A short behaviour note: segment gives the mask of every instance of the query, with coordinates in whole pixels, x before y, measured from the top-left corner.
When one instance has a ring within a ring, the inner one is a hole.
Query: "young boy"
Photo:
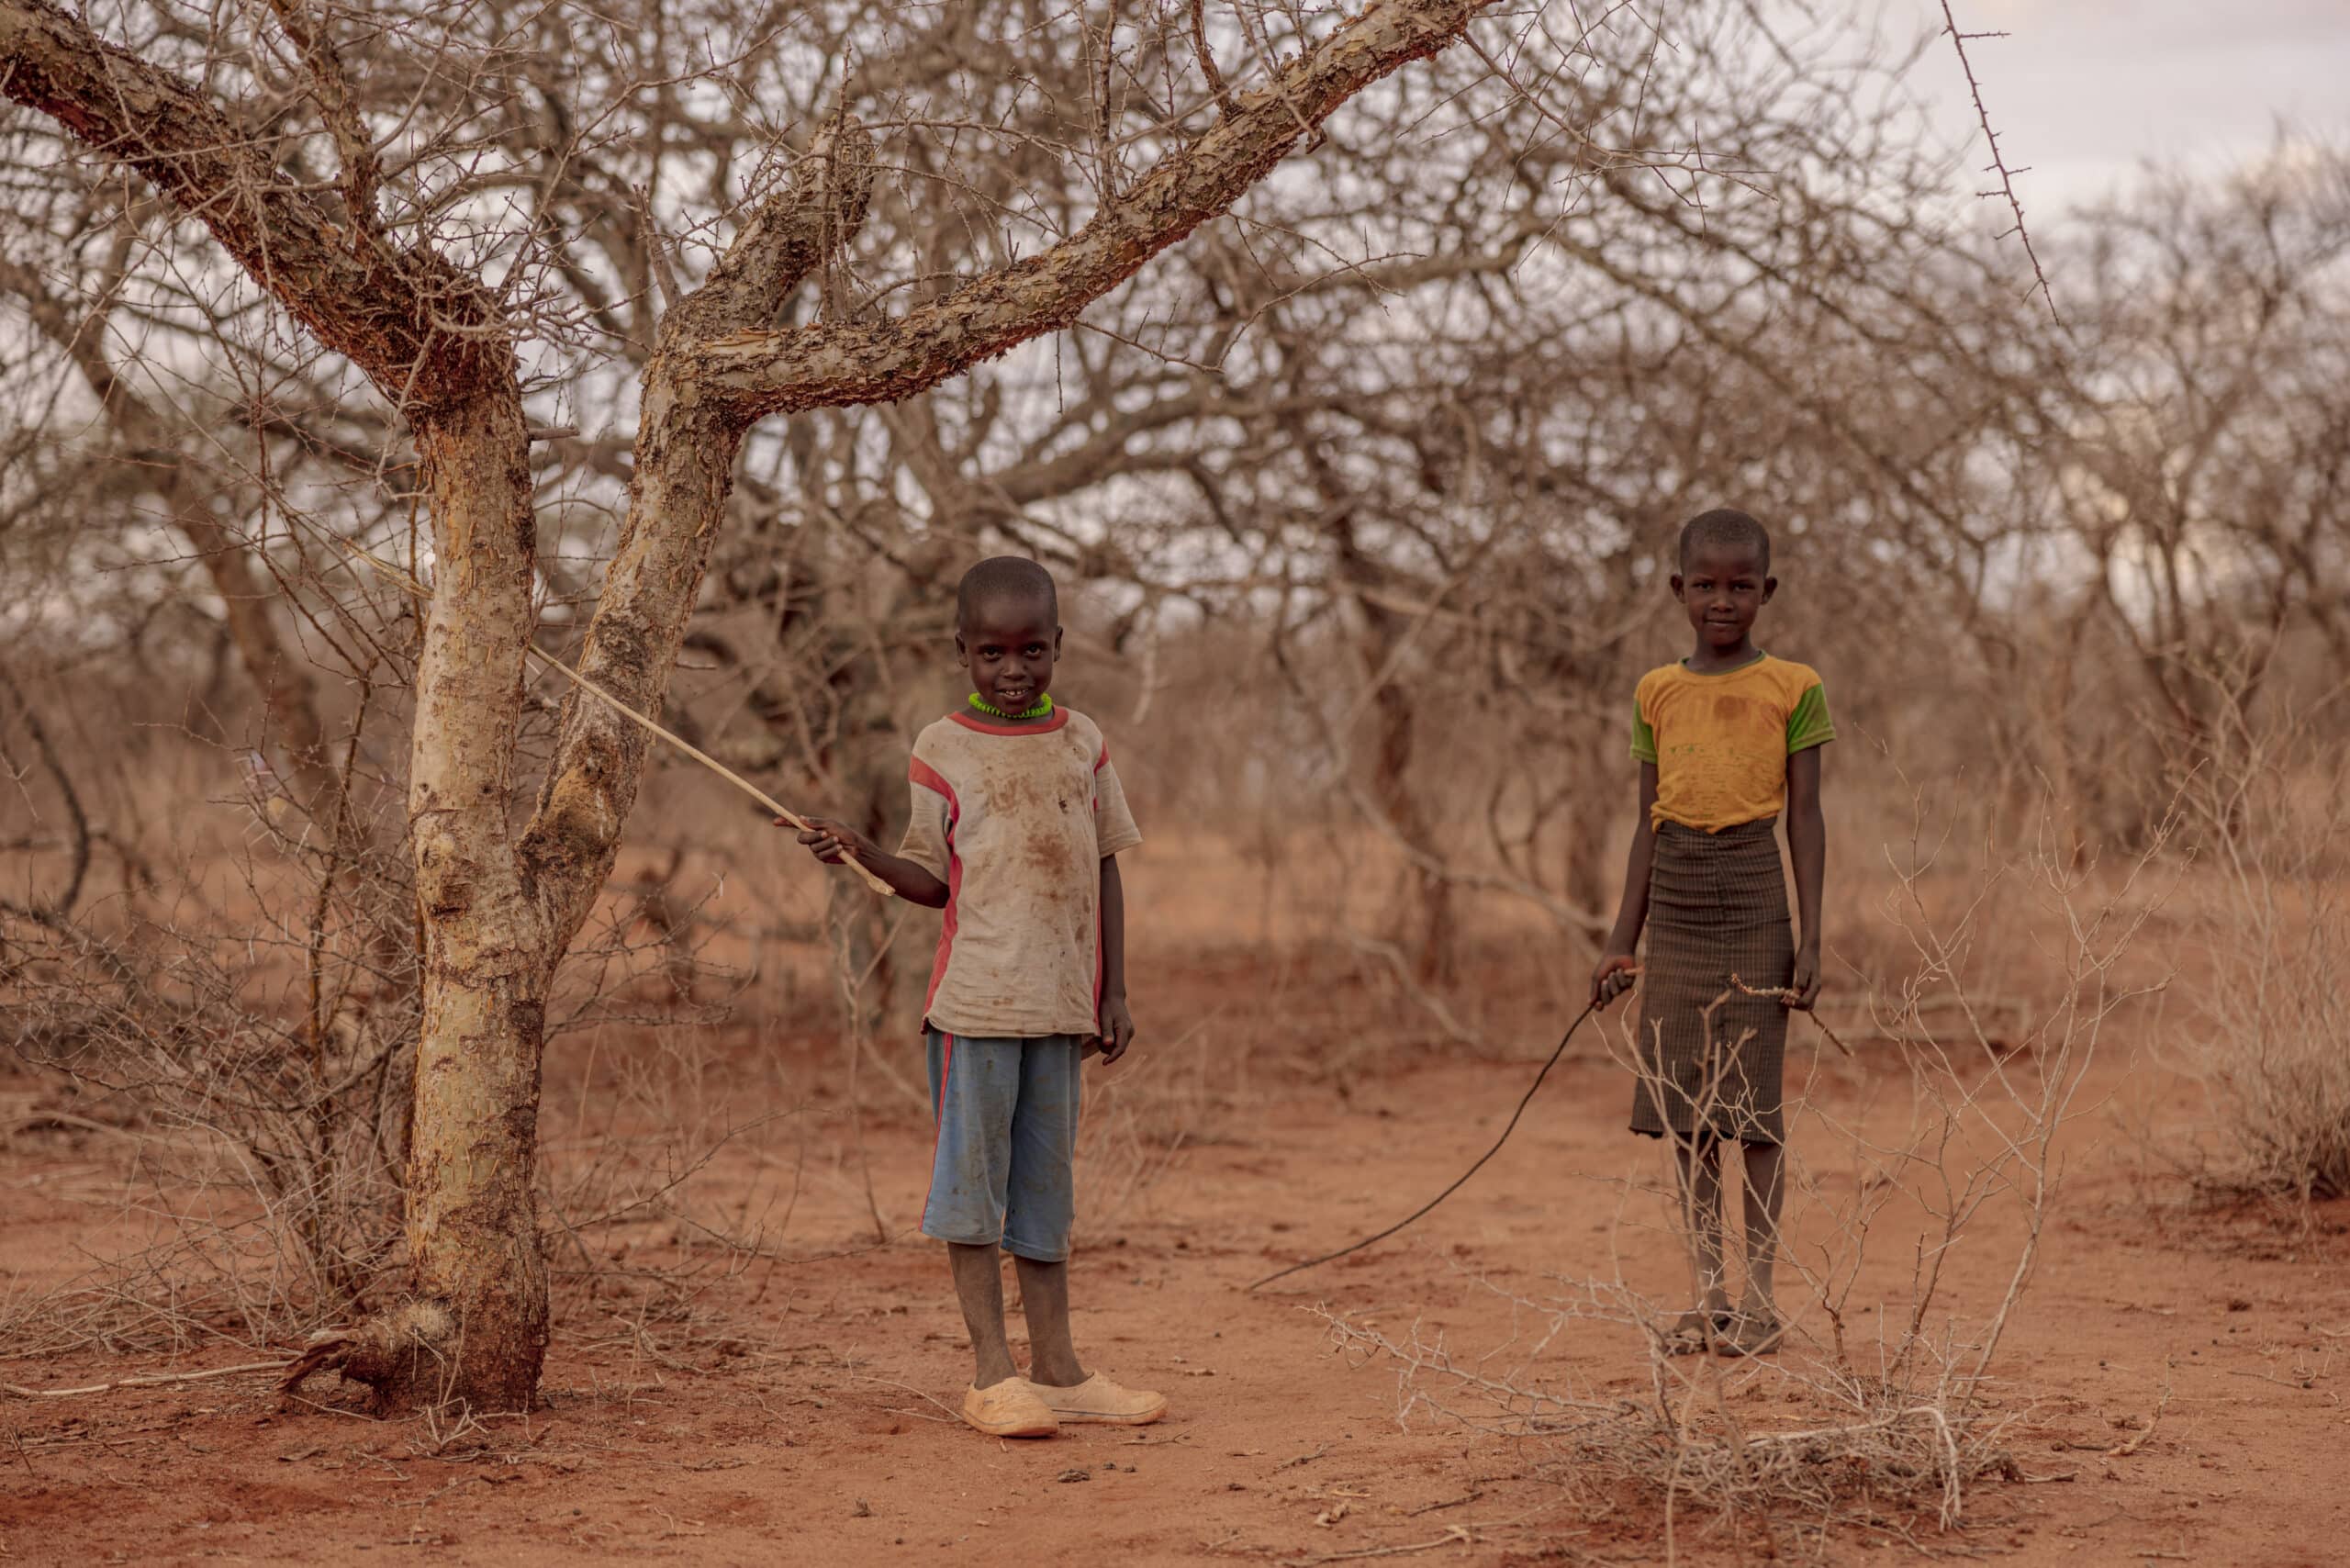
[[[1755,1355],[1776,1350],[1784,1331],[1772,1292],[1783,1191],[1782,1058],[1789,1009],[1810,1009],[1820,988],[1819,914],[1825,857],[1820,748],[1834,737],[1818,673],[1760,651],[1751,638],[1756,618],[1776,591],[1767,531],[1744,511],[1713,510],[1684,525],[1671,586],[1696,636],[1691,656],[1651,672],[1638,685],[1631,751],[1640,764],[1639,811],[1618,915],[1593,978],[1593,1002],[1603,1009],[1640,978],[1633,1131],[1673,1137],[1700,1300],[1667,1330],[1669,1350]],[[1742,1145],[1746,1255],[1745,1292],[1733,1312],[1724,1281],[1721,1143],[1733,1137]],[[1784,810],[1800,918],[1800,944],[1790,932],[1785,883],[1772,827]],[[1633,957],[1645,925],[1649,941],[1645,966]]]
[[[1114,856],[1141,841],[1098,727],[1048,696],[1062,642],[1053,578],[1034,561],[998,556],[970,569],[958,588],[956,645],[975,687],[967,705],[920,733],[910,767],[912,819],[894,857],[840,823],[817,818],[799,838],[828,864],[852,855],[910,902],[945,911],[924,1020],[937,1129],[923,1232],[946,1243],[977,1364],[961,1409],[970,1427],[1002,1437],[1050,1437],[1062,1422],[1151,1423],[1166,1413],[1161,1394],[1126,1389],[1081,1367],[1071,1342],[1067,1278],[1082,1058],[1098,1048],[1105,1064],[1118,1061],[1135,1039],[1125,1000],[1123,894]],[[1014,1255],[1029,1331],[1033,1378],[1019,1376],[1005,1335],[999,1248]]]

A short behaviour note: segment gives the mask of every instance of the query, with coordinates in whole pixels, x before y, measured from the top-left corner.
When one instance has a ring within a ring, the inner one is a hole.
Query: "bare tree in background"
[[[2074,377],[2082,393],[2056,448],[2055,487],[2068,532],[2087,552],[2098,607],[2141,671],[2161,721],[2187,756],[2208,755],[2232,715],[2254,705],[2297,631],[2313,635],[2338,664],[2350,651],[2350,159],[2319,153],[2249,172],[2218,191],[2196,191],[2173,179],[2155,187],[2141,208],[2106,214],[2091,283],[2098,343]]]

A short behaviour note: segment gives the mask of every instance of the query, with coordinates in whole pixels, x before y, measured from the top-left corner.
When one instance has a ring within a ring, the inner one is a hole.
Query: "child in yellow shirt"
[[[1637,687],[1632,750],[1640,766],[1639,815],[1617,918],[1593,978],[1593,1002],[1604,1008],[1639,980],[1641,995],[1632,1130],[1673,1140],[1700,1300],[1668,1329],[1669,1349],[1762,1355],[1776,1349],[1784,1333],[1773,1290],[1784,1182],[1783,1055],[1789,1009],[1810,1009],[1820,988],[1819,914],[1825,856],[1819,749],[1835,735],[1817,671],[1762,653],[1751,638],[1756,618],[1776,591],[1768,532],[1744,511],[1716,510],[1685,524],[1672,587],[1696,635],[1692,655],[1646,675]],[[1721,1145],[1729,1137],[1742,1144],[1747,1280],[1733,1311],[1724,1276]],[[1785,813],[1802,936],[1793,932],[1774,823]],[[1644,966],[1633,957],[1645,926],[1649,944]]]

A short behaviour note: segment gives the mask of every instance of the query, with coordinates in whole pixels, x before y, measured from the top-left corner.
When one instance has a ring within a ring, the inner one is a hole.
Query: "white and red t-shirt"
[[[1097,1034],[1101,980],[1100,864],[1142,841],[1098,726],[1079,712],[1058,707],[1048,719],[1034,724],[1000,724],[961,711],[931,724],[918,735],[910,767],[912,817],[899,854],[946,880],[949,892],[926,1009],[929,1025],[949,1034],[1005,1038]]]

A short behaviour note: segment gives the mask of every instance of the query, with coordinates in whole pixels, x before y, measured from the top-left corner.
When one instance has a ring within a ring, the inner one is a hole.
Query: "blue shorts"
[[[956,1244],[1000,1246],[1017,1256],[1055,1263],[1068,1259],[1074,1214],[1073,1161],[1081,1100],[1080,1037],[984,1038],[947,1035],[934,1028],[927,1033],[928,1069],[937,1122],[932,1175],[921,1228],[929,1237]]]

